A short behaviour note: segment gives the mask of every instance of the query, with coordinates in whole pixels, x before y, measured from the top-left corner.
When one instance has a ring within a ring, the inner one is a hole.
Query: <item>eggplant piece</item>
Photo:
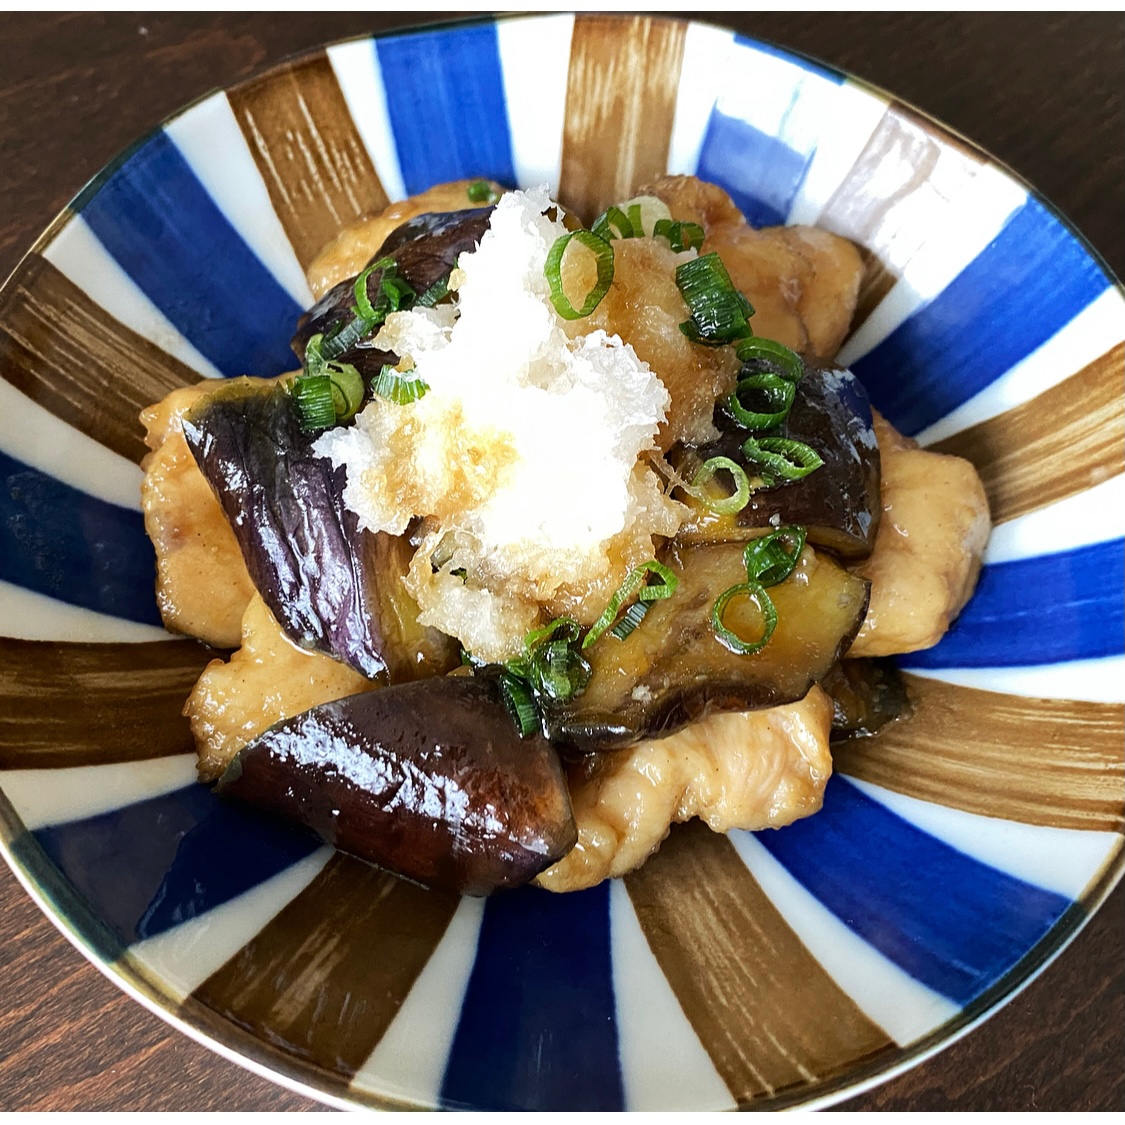
[[[566,854],[578,839],[564,772],[553,749],[541,734],[521,740],[493,681],[465,676],[448,676],[356,695],[319,706],[276,725],[240,752],[217,783],[217,792],[271,811],[309,827],[332,845],[424,885],[477,896],[525,883]]]
[[[460,253],[475,249],[488,226],[494,207],[444,213],[428,213],[414,217],[394,230],[370,260],[369,265],[388,255],[395,257],[397,276],[406,280],[419,296],[453,270]],[[338,283],[298,321],[298,329],[291,341],[292,349],[303,364],[308,340],[317,333],[327,333],[354,320],[355,277]],[[380,373],[383,365],[397,363],[399,357],[374,347],[374,333],[337,357],[338,361],[353,364],[367,381]],[[375,271],[367,281],[369,294],[378,294],[383,271]]]
[[[586,690],[567,704],[543,703],[547,735],[584,753],[627,746],[642,738],[667,734],[713,711],[757,709],[797,701],[840,659],[864,621],[870,585],[806,547],[791,577],[768,590],[779,618],[771,641],[755,655],[740,655],[729,650],[712,631],[711,612],[720,593],[747,581],[742,543],[676,546],[664,561],[680,581],[672,597],[653,602],[638,627],[622,641],[607,633],[585,653],[592,670]],[[752,637],[758,628],[745,598],[730,601],[723,622],[739,636]]]
[[[747,505],[735,516],[718,516],[692,504],[695,514],[679,532],[680,540],[697,542],[749,539],[754,531],[779,523],[806,526],[810,543],[851,561],[871,555],[882,511],[880,499],[880,456],[867,394],[861,382],[848,370],[806,367],[787,420],[775,433],[807,444],[822,457],[823,466],[802,479],[753,492]],[[747,462],[740,446],[750,434],[719,408],[714,419],[721,433],[716,441],[681,454],[683,476],[692,476],[693,467],[714,456],[725,456],[744,466]]]
[[[871,736],[888,723],[911,717],[913,709],[902,675],[892,661],[884,659],[844,659],[821,680],[820,685],[833,701],[832,741]]]
[[[417,624],[417,608],[401,582],[413,552],[406,538],[360,531],[357,518],[342,502],[347,471],[312,453],[314,437],[303,430],[293,400],[282,385],[237,378],[196,402],[182,417],[183,434],[198,466],[213,489],[234,532],[253,583],[288,636],[299,646],[336,657],[370,678],[385,677],[395,682],[442,674],[457,663],[457,649],[451,638]]]

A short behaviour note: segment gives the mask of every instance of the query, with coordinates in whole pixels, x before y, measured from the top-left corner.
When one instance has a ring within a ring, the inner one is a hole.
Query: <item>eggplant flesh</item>
[[[564,856],[578,841],[565,776],[554,750],[542,735],[520,739],[493,681],[465,676],[449,676],[359,694],[319,706],[276,725],[240,752],[218,782],[216,791],[303,824],[340,849],[427,886],[478,896],[525,883]]]
[[[369,264],[389,255],[395,258],[397,276],[405,280],[419,296],[451,272],[460,254],[475,249],[488,226],[494,208],[488,207],[445,213],[427,213],[408,220],[389,235]],[[300,320],[290,345],[303,364],[308,341],[314,334],[327,333],[354,320],[355,277],[337,283]],[[396,364],[399,357],[375,347],[373,334],[335,358],[340,362],[352,363],[367,381],[379,374],[384,364]],[[375,271],[367,281],[369,295],[378,293],[383,271]]]
[[[911,717],[913,709],[902,675],[892,661],[884,659],[844,659],[821,680],[821,686],[833,701],[832,741],[866,737],[874,734],[891,722]]]
[[[713,711],[762,709],[798,700],[839,661],[864,621],[870,586],[806,546],[791,577],[768,590],[777,612],[777,625],[771,640],[756,654],[736,654],[720,641],[712,628],[711,609],[723,591],[747,581],[742,544],[676,545],[664,560],[680,581],[672,597],[654,602],[637,628],[622,641],[607,633],[585,652],[592,671],[586,690],[567,704],[544,704],[547,735],[581,754],[627,746],[641,739],[668,734]],[[745,597],[729,601],[724,617],[724,626],[748,640],[761,633],[758,615]]]
[[[719,516],[693,504],[694,513],[678,535],[683,541],[702,542],[746,539],[776,523],[806,526],[810,543],[851,561],[867,558],[872,552],[882,510],[880,499],[880,456],[869,402],[863,385],[849,370],[805,367],[787,421],[770,436],[782,436],[805,443],[818,453],[825,464],[802,479],[752,491],[748,504],[737,515]],[[750,435],[720,408],[714,417],[721,437],[707,445],[679,451],[679,466],[684,477],[690,476],[698,465],[713,456],[725,456],[744,466],[748,464],[740,446]]]
[[[359,530],[357,518],[342,502],[347,471],[312,453],[313,436],[303,430],[294,402],[282,385],[238,378],[199,400],[183,417],[183,433],[197,464],[214,491],[233,530],[255,586],[288,636],[299,646],[333,656],[370,678],[384,677],[394,682],[441,674],[457,663],[457,649],[449,637],[416,624],[418,609],[401,583],[414,550],[404,538]]]

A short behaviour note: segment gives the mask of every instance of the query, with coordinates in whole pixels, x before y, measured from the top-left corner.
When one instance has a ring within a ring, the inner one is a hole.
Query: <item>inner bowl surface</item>
[[[1064,945],[1120,876],[1122,816],[1122,301],[1119,287],[1051,208],[976,148],[910,108],[822,66],[713,27],[654,18],[549,16],[478,23],[337,44],[197,103],[130,150],[89,185],[19,266],[0,294],[1,658],[17,689],[0,747],[0,824],[12,867],[63,930],[137,997],[224,1052],[342,1104],[564,1109],[765,1107],[830,1101],[939,1047],[1008,997]],[[915,719],[838,757],[822,813],[777,832],[716,836],[697,824],[680,827],[637,875],[563,899],[529,889],[483,901],[428,894],[215,797],[194,783],[192,745],[179,708],[211,651],[164,634],[152,595],[153,555],[139,515],[140,408],[198,379],[291,370],[290,330],[311,299],[302,271],[342,223],[441,181],[484,175],[520,187],[545,182],[587,219],[662,171],[694,173],[725,186],[754,224],[812,223],[858,241],[872,258],[853,333],[841,353],[889,420],[925,445],[972,459],[986,482],[996,524],[977,596],[938,647],[900,660],[919,704]]]

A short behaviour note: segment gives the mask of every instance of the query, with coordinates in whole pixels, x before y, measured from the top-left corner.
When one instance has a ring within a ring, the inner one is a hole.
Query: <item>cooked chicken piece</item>
[[[882,517],[871,558],[850,569],[871,581],[871,597],[865,621],[848,653],[849,657],[875,657],[910,652],[931,647],[939,641],[974,591],[991,525],[987,496],[975,468],[965,459],[924,450],[913,440],[902,436],[876,412],[872,414],[881,457]]]
[[[317,300],[336,284],[361,272],[391,233],[409,219],[430,212],[443,213],[488,206],[488,202],[472,202],[468,196],[468,187],[477,180],[463,180],[434,186],[426,191],[393,204],[379,214],[362,219],[343,227],[333,240],[324,247],[307,269],[307,281]],[[504,190],[497,184],[488,182],[493,191],[497,194]]]
[[[254,589],[233,533],[214,494],[199,469],[183,437],[181,418],[197,399],[215,389],[208,380],[177,390],[140,413],[146,432],[146,443],[152,451],[143,460],[142,504],[146,531],[154,546],[157,559],[156,599],[167,629],[196,637],[216,647],[233,648],[239,643],[241,618]]]
[[[832,766],[828,743],[833,712],[831,699],[816,685],[802,701],[766,710],[716,714],[664,738],[643,742],[618,753],[597,757],[589,775],[570,777],[572,805],[579,831],[579,842],[565,858],[538,876],[537,884],[552,891],[567,892],[586,888],[639,867],[661,844],[673,823],[699,816],[717,833],[739,828],[754,830],[781,826],[818,811]]]
[[[228,662],[214,660],[206,667],[184,706],[184,713],[189,719],[199,756],[198,771],[201,781],[215,780],[239,751],[273,724],[322,703],[381,686],[333,658],[299,648],[287,638],[259,595],[253,594],[241,622],[241,645]]]
[[[775,339],[815,360],[831,360],[848,333],[865,268],[858,249],[844,238],[810,227],[800,226],[753,229],[723,189],[690,176],[663,177],[640,191],[663,199],[676,220],[696,222],[703,227],[706,237],[700,253],[718,252],[735,285],[744,293],[756,310],[751,322],[756,335]]]
[[[712,421],[716,398],[733,390],[740,364],[732,348],[711,348],[691,342],[678,327],[691,316],[674,278],[677,265],[695,255],[674,253],[665,238],[636,238],[614,241],[614,279],[605,297],[590,316],[569,322],[568,329],[574,336],[602,329],[627,341],[663,382],[672,398],[667,421],[659,433],[659,447],[665,452],[678,441],[701,443],[717,436]],[[596,283],[593,254],[568,252],[564,263],[564,292],[587,293]]]

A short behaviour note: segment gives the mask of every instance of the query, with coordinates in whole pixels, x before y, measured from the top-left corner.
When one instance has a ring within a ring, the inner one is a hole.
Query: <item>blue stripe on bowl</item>
[[[205,786],[197,784],[90,818],[46,827],[31,833],[42,849],[90,906],[93,911],[125,945],[154,936],[237,897],[312,853],[321,843],[311,835],[215,797]]]
[[[193,346],[226,375],[274,376],[299,366],[288,344],[302,310],[245,243],[212,200],[170,138],[161,130],[124,162],[86,202],[81,213],[100,241],[137,285]]]
[[[74,605],[137,622],[159,626],[163,624],[155,600],[155,551],[145,534],[142,513],[103,501],[0,452],[0,579]]]
[[[487,900],[475,959],[440,1093],[445,1106],[508,1110],[619,1110],[624,1108],[610,949],[609,884],[563,896],[533,888],[499,894]]]
[[[851,365],[864,383],[875,406],[902,432],[914,435],[974,396],[1045,342],[1106,290],[1109,280],[1081,245],[1043,205],[1032,198],[1012,216],[993,242],[964,269],[938,296],[913,314],[874,349]]]
[[[815,155],[815,146],[804,152],[792,148],[778,137],[764,132],[748,122],[721,112],[716,105],[711,114],[701,146],[696,172],[701,179],[718,184],[725,189],[751,224],[757,227],[784,224]],[[731,65],[753,68],[755,54],[765,54],[782,60],[792,71],[793,91],[787,117],[800,101],[803,71],[838,85],[844,76],[753,40],[736,35],[735,44],[744,50],[733,57]]]
[[[815,897],[860,936],[921,983],[963,1005],[973,1000],[1013,967],[1072,905],[1069,899],[1034,886],[980,862],[924,833],[841,778],[830,780],[821,812],[782,829],[757,833],[756,838]]]
[[[514,188],[516,182],[504,84],[495,24],[486,24],[377,39],[374,44],[385,90],[387,110],[396,146],[404,186],[408,195],[420,192],[435,184],[471,177],[487,177]]]
[[[1001,562],[984,567],[974,596],[937,647],[896,658],[901,667],[912,668],[1005,667],[1049,664],[1119,655],[1125,648],[1125,540],[1113,540],[1051,555]]]
[[[813,152],[803,153],[795,151],[778,138],[766,134],[746,122],[723,114],[716,108],[712,112],[702,144],[696,174],[700,179],[722,186],[754,227],[780,225],[784,223],[813,158]]]

